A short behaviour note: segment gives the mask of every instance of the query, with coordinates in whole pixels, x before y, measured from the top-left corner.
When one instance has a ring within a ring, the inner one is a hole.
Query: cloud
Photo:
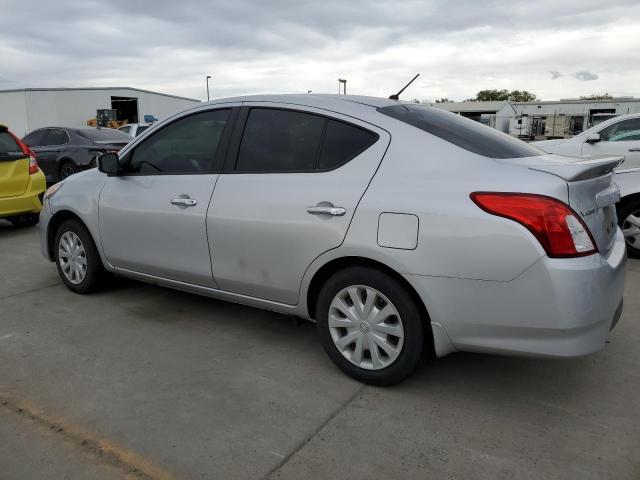
[[[551,74],[551,79],[554,80],[558,78],[564,76],[558,71],[552,70],[548,72]]]
[[[575,78],[581,81],[592,81],[597,79],[600,77],[596,74],[588,71],[579,71],[573,75]]]
[[[598,87],[615,94],[640,95],[637,79],[640,75],[640,3],[634,0],[614,0],[605,4],[595,0],[484,1],[464,0],[406,0],[398,3],[385,0],[295,0],[183,0],[179,2],[140,0],[55,0],[2,0],[4,14],[0,19],[0,88],[71,86],[131,86],[198,98],[206,98],[205,75],[212,75],[214,97],[260,92],[337,92],[337,78],[348,78],[349,92],[387,96],[402,87],[418,71],[423,75],[405,91],[406,97],[467,99],[483,88],[527,89],[546,99],[577,96],[589,93],[576,89],[577,82],[548,81],[563,76],[556,68],[579,73],[570,76],[582,81],[595,80],[597,75],[587,70],[594,67],[608,72],[607,79],[599,79]]]

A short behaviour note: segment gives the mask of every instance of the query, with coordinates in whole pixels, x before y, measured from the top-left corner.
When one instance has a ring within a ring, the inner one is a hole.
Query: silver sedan
[[[318,95],[283,95],[223,99],[191,108],[151,127],[117,154],[104,154],[98,168],[77,174],[48,189],[40,224],[43,255],[56,263],[62,281],[74,292],[85,293],[97,288],[109,273],[314,320],[325,350],[341,370],[362,382],[378,385],[394,384],[410,375],[424,355],[444,356],[457,350],[552,357],[580,356],[600,350],[621,314],[626,256],[623,234],[617,226],[615,205],[621,196],[611,177],[620,157],[587,161],[547,155],[534,147],[460,116],[420,105],[369,97]]]

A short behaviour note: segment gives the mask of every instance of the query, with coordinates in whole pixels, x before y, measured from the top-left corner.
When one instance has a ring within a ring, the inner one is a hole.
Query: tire
[[[39,221],[39,214],[27,213],[28,214],[23,214],[8,218],[8,219],[15,227],[19,228],[23,228],[35,226]]]
[[[413,373],[422,357],[425,344],[425,330],[421,310],[407,289],[390,275],[371,267],[357,266],[338,271],[326,281],[319,294],[316,310],[317,327],[323,347],[331,359],[344,373],[363,383],[379,386],[388,386],[400,382]],[[380,313],[377,319],[370,321],[373,317],[365,313],[358,315],[358,307],[352,299],[354,295],[360,298],[359,309],[367,310],[367,298],[376,303],[368,311]],[[380,343],[380,338],[384,339],[385,350]],[[345,343],[354,337],[353,344]],[[344,313],[345,305],[350,312]],[[403,335],[392,335],[388,332],[397,333]]]
[[[632,215],[640,219],[640,198],[636,197],[628,200],[623,200],[618,210],[618,216],[619,224],[625,234],[625,243],[626,241],[628,255],[633,258],[640,258],[640,226],[629,223],[628,218]],[[633,236],[629,235],[634,232],[639,232]]]
[[[79,220],[71,219],[62,223],[56,233],[54,244],[54,252],[56,264],[60,278],[69,289],[77,293],[84,294],[96,290],[101,284],[106,274],[96,247],[91,236],[85,226]],[[82,276],[82,263],[86,265]],[[76,248],[79,240],[81,248]],[[73,266],[77,267],[74,276]],[[84,258],[84,262],[80,259]]]
[[[59,181],[63,180],[74,174],[79,172],[81,170],[73,162],[69,161],[65,161],[60,164],[58,177]]]

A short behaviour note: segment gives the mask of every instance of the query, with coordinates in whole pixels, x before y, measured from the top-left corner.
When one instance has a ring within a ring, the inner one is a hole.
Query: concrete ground
[[[457,353],[424,366],[408,381],[389,389],[364,386],[340,374],[323,352],[311,323],[299,326],[289,317],[130,281],[89,296],[75,295],[60,284],[54,265],[40,257],[37,229],[17,230],[0,221],[0,479],[224,478],[257,479],[343,478],[532,479],[640,479],[640,261],[630,261],[624,315],[603,352],[584,358],[559,361]]]

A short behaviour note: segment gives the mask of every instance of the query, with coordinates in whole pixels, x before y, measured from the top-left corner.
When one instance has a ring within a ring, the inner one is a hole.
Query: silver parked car
[[[599,124],[571,138],[531,142],[538,148],[548,153],[552,153],[566,156],[592,158],[603,156],[619,155],[625,158],[624,163],[616,170],[615,183],[621,188],[621,200],[617,207],[619,223],[622,228],[627,244],[629,256],[640,258],[640,113],[617,116]]]
[[[443,356],[457,350],[565,358],[599,351],[621,314],[626,257],[624,237],[617,226],[615,206],[620,194],[611,177],[620,157],[586,161],[552,156],[488,127],[442,110],[386,99],[353,96],[285,95],[234,98],[205,103],[168,118],[115,154],[101,155],[98,169],[82,172],[48,189],[40,224],[43,255],[56,263],[61,278],[71,290],[83,294],[95,288],[106,272],[314,320],[328,355],[346,373],[363,382],[386,386],[409,376],[425,353]]]

